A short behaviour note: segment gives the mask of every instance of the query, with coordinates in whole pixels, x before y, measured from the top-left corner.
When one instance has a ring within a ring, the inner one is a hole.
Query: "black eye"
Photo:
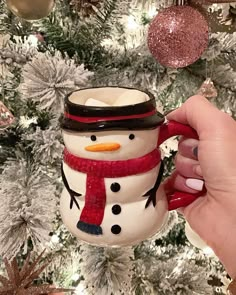
[[[136,137],[135,136],[134,134],[130,134],[129,137],[130,140],[132,140]]]
[[[96,141],[97,139],[95,135],[93,135],[90,137],[92,141]]]

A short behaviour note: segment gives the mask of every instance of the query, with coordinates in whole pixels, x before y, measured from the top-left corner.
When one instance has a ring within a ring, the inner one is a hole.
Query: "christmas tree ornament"
[[[151,93],[138,90],[118,87],[100,87],[78,90],[67,96],[65,100],[65,112],[61,123],[65,147],[62,168],[62,176],[65,187],[61,197],[60,208],[63,221],[70,231],[81,240],[95,245],[118,246],[124,246],[136,244],[152,236],[161,230],[167,221],[169,211],[189,204],[202,194],[203,192],[194,195],[175,191],[167,196],[161,183],[163,172],[163,167],[159,147],[166,139],[178,135],[184,135],[188,137],[197,138],[196,132],[188,126],[175,122],[164,123],[165,119],[163,115],[157,111],[155,98]],[[85,104],[92,98],[95,106]],[[134,103],[136,96],[138,103]],[[136,226],[139,220],[143,221]],[[100,105],[95,101],[101,101]]]
[[[209,99],[213,99],[217,97],[218,93],[217,94],[217,90],[212,80],[210,79],[212,78],[207,78],[203,83],[197,93],[198,94],[203,96]]]
[[[208,22],[211,32],[212,33],[224,32],[227,33],[231,34],[235,32],[236,30],[236,4],[234,3],[226,4],[228,3],[217,4],[209,6],[206,5],[208,4],[204,2],[200,0],[196,3],[192,1],[190,5],[196,8],[204,15]],[[208,5],[210,4],[209,2]]]
[[[208,45],[209,32],[208,23],[202,14],[197,10],[189,6],[171,6],[161,11],[154,19],[151,23],[148,33],[148,46],[150,51],[157,61],[164,66],[175,68],[180,68],[188,66],[198,60]]]
[[[29,36],[30,42],[33,38],[33,41],[35,38],[35,41],[32,42],[35,42],[37,45],[38,41],[40,43],[44,43],[45,41],[45,34],[42,32],[37,32],[33,33],[33,34]]]
[[[34,262],[30,263],[30,253],[27,257],[21,269],[18,266],[16,257],[11,261],[4,259],[5,266],[8,277],[3,277],[5,276],[0,275],[0,282],[2,286],[0,286],[0,295],[12,294],[19,295],[37,295],[41,294],[45,295],[50,294],[56,294],[58,292],[66,292],[73,291],[66,289],[60,288],[56,288],[49,285],[33,285],[34,282],[48,265],[50,263],[45,263],[41,265],[40,261],[41,261],[44,252],[38,256]]]
[[[3,129],[11,125],[14,121],[14,116],[12,114],[4,104],[0,101],[0,129]]]
[[[6,3],[10,11],[17,16],[21,18],[29,21],[38,20],[43,18],[49,15],[53,8],[55,4],[55,0],[33,0],[35,1],[27,0],[6,0]]]
[[[71,0],[70,4],[74,7],[74,9],[84,17],[88,17],[96,13],[96,10],[94,9],[99,9],[101,6],[101,0]]]

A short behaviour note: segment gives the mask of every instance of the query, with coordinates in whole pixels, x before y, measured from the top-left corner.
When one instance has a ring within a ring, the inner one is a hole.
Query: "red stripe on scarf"
[[[80,217],[80,221],[90,224],[95,225],[101,225],[104,217],[104,212],[106,204],[106,194],[105,183],[104,178],[113,178],[124,177],[144,173],[149,171],[155,167],[160,163],[161,157],[160,152],[157,148],[150,153],[138,158],[120,161],[106,161],[92,160],[78,157],[72,154],[66,149],[64,151],[64,162],[72,169],[79,172],[87,174],[86,187],[85,201],[85,205],[83,209]]]
[[[104,215],[104,209],[106,204],[105,183],[103,178],[101,178],[95,177],[91,175],[87,175],[86,186],[85,205],[83,209],[79,220],[87,223],[90,224],[100,225],[102,222]]]

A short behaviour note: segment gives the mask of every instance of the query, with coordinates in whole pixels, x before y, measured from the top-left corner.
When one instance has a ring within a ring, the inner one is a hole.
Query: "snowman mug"
[[[136,89],[120,87],[97,87],[78,90],[68,95],[65,100],[65,112],[61,122],[62,131],[65,147],[62,168],[62,177],[65,186],[61,196],[60,209],[63,221],[72,234],[82,240],[91,244],[105,246],[126,246],[136,244],[158,233],[167,221],[169,211],[188,205],[202,194],[191,194],[180,192],[175,192],[168,196],[161,182],[163,174],[163,164],[158,146],[171,136],[182,135],[191,138],[198,138],[197,134],[191,127],[172,121],[164,123],[165,118],[156,108],[155,97],[149,92]]]

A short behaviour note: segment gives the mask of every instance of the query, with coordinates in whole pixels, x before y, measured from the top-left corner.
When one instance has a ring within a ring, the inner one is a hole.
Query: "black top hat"
[[[156,106],[155,97],[150,93],[146,91],[143,91],[132,88],[118,87],[109,87],[99,87],[82,89],[71,93],[65,98],[65,112],[61,122],[61,127],[66,130],[84,132],[93,131],[116,130],[134,130],[153,129],[164,122],[164,116],[156,110]],[[148,98],[147,101],[140,103],[122,106],[86,106],[85,103],[88,98],[100,99],[104,102],[109,101],[115,101],[118,95],[128,90],[135,90],[143,94]]]

